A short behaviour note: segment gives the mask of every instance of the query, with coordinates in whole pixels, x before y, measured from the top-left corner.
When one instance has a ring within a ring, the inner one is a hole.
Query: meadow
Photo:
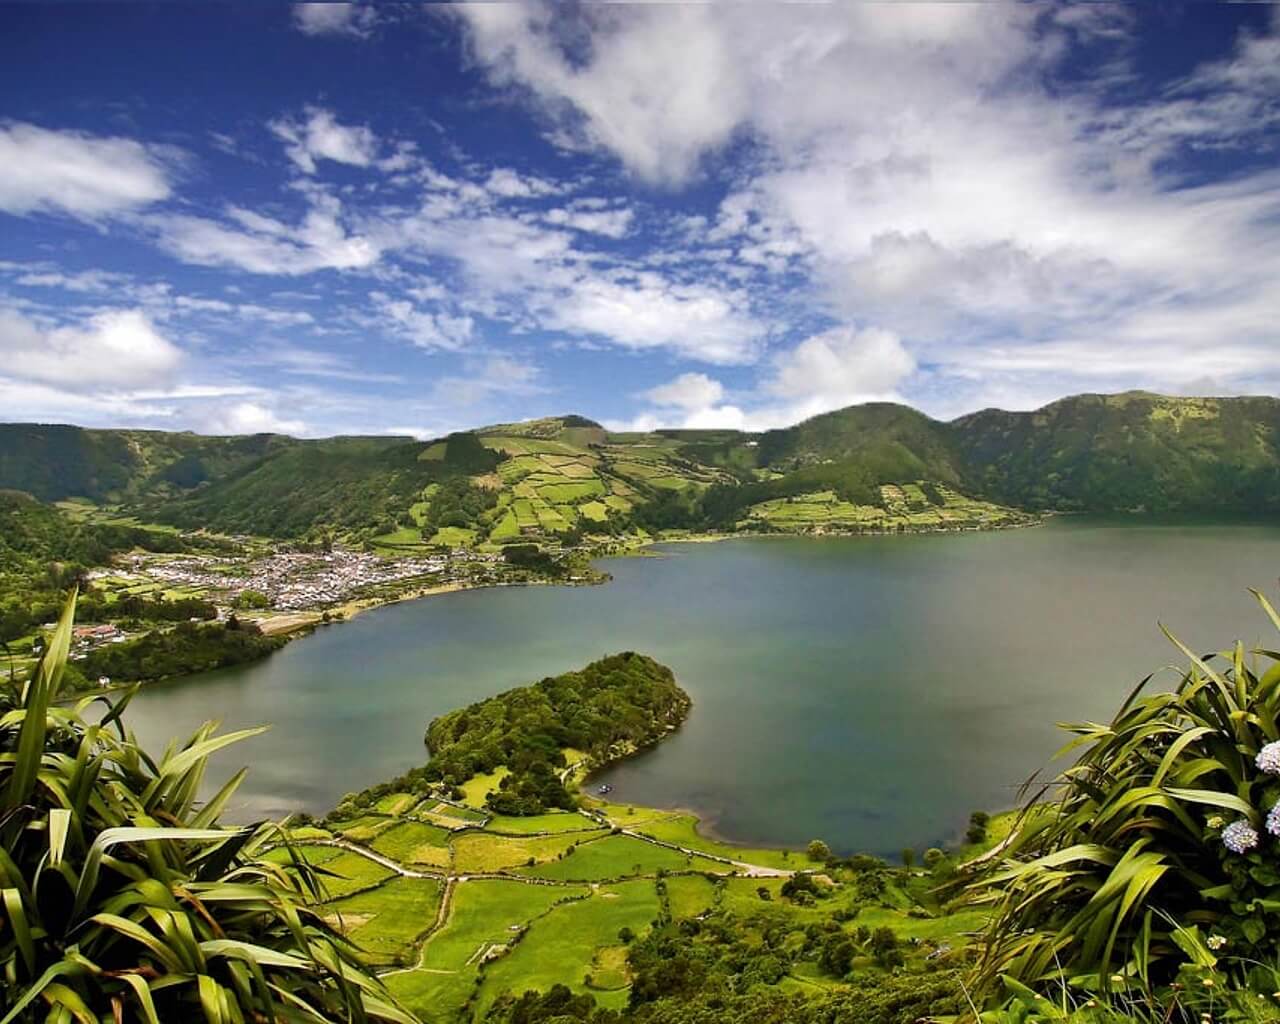
[[[398,792],[385,794],[356,817],[334,818],[294,831],[303,855],[321,870],[327,895],[322,914],[359,944],[364,958],[408,1008],[438,1022],[481,1021],[500,1001],[527,991],[548,992],[556,985],[592,997],[601,1008],[623,1009],[635,978],[632,949],[657,929],[716,917],[755,935],[762,928],[783,929],[796,960],[776,982],[781,991],[842,990],[849,981],[825,971],[805,934],[838,932],[855,940],[869,931],[891,930],[902,944],[906,971],[932,971],[935,959],[967,944],[986,919],[980,910],[949,911],[933,894],[939,874],[952,869],[948,857],[926,869],[894,868],[868,857],[818,864],[801,851],[747,849],[703,836],[693,815],[583,799],[583,809],[519,817],[484,814],[459,802]],[[963,856],[979,854],[1007,830],[1005,821],[994,819],[987,840],[963,848]],[[886,968],[867,955],[856,970],[878,978]],[[450,818],[451,828],[434,824],[428,818]]]

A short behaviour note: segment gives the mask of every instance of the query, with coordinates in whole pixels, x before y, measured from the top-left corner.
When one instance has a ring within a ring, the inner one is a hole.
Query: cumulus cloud
[[[168,198],[171,193],[171,161],[165,157],[171,152],[159,147],[148,147],[128,138],[96,136],[74,131],[56,131],[21,122],[0,124],[0,210],[21,215],[36,212],[60,212],[89,221],[143,207]]]
[[[378,139],[367,126],[339,124],[333,112],[317,107],[307,107],[304,120],[282,119],[271,122],[270,127],[273,133],[286,143],[286,154],[307,175],[316,174],[318,161],[325,160],[352,166],[367,167],[374,162],[379,148]]]
[[[78,325],[43,326],[13,310],[0,310],[0,352],[5,376],[50,384],[69,390],[93,391],[106,389],[131,390],[170,382],[183,360],[182,350],[160,334],[143,310],[104,310]]]
[[[708,229],[690,221],[688,240],[729,250],[716,267],[728,279],[760,285],[759,275],[803,274],[836,319],[883,325],[927,368],[912,379],[920,394],[934,397],[928,378],[941,374],[963,391],[978,366],[1024,378],[1028,396],[1044,389],[1036,367],[1054,365],[1061,391],[1088,384],[1120,386],[1197,373],[1213,345],[1232,340],[1231,381],[1257,380],[1274,340],[1274,282],[1280,271],[1279,179],[1273,171],[1244,171],[1232,182],[1182,178],[1178,157],[1211,149],[1274,152],[1280,118],[1280,15],[1266,31],[1244,32],[1229,56],[1209,62],[1141,99],[1109,97],[1103,83],[1128,81],[1123,57],[1134,18],[1125,12],[976,4],[867,4],[770,7],[634,5],[568,13],[552,5],[468,5],[453,12],[465,25],[474,57],[496,83],[516,86],[548,122],[561,146],[600,148],[645,181],[681,186],[743,139],[758,152]],[[1097,89],[1057,76],[1084,45],[1097,46]],[[1113,348],[1095,375],[1090,342]]]
[[[577,66],[560,42],[554,9],[541,5],[474,4],[452,8],[468,24],[473,52],[498,83],[526,85],[552,114],[577,113],[572,121],[561,117],[562,140],[590,141],[615,150],[640,177],[660,183],[678,183],[694,172],[705,149],[726,142],[744,115],[749,96],[731,67],[736,55],[709,26],[715,16],[701,7],[664,6],[663,17],[637,17],[623,7],[585,9],[592,28],[590,63]]]
[[[370,4],[316,2],[294,4],[292,9],[294,24],[303,33],[310,36],[333,35],[345,35],[366,39],[372,32],[378,21],[377,11]]]
[[[789,399],[801,399],[831,408],[891,395],[915,367],[915,360],[894,333],[878,328],[855,329],[850,327],[837,327],[810,337],[774,357],[771,376],[765,384],[767,393]]]
[[[200,422],[202,431],[214,434],[233,434],[275,433],[294,435],[306,433],[307,428],[304,420],[277,416],[275,411],[260,403],[251,401],[241,401],[219,405],[203,413]]]
[[[631,280],[615,280],[603,275],[590,275],[574,281],[569,288],[554,297],[544,316],[549,325],[573,334],[598,337],[619,346],[638,350],[662,348],[708,363],[730,364],[750,362],[756,357],[762,341],[763,327],[742,310],[744,302],[735,302],[731,294],[712,285],[678,283],[651,274]]]
[[[423,309],[407,299],[394,297],[376,290],[370,296],[380,326],[393,335],[407,341],[420,348],[454,351],[462,349],[473,334],[474,322],[470,317],[451,315],[444,311]]]
[[[666,383],[643,392],[642,397],[657,405],[692,410],[702,409],[715,405],[722,399],[724,392],[722,384],[703,373],[685,373]]]

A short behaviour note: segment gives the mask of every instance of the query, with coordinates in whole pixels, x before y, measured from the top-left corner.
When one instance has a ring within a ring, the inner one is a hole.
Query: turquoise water
[[[1275,590],[1280,564],[1280,528],[1268,526],[1163,526],[1062,519],[1041,528],[954,536],[745,540],[664,546],[658,556],[602,562],[615,579],[603,587],[530,587],[472,591],[382,608],[304,639],[255,665],[158,686],[140,693],[129,715],[140,736],[155,746],[211,717],[231,728],[270,722],[273,730],[221,757],[220,769],[252,766],[234,813],[242,818],[330,808],[342,794],[393,776],[424,759],[423,731],[434,715],[620,649],[641,650],[670,665],[695,701],[687,726],[659,747],[606,773],[617,801],[694,809],[726,839],[763,844],[801,844],[820,836],[837,849],[886,853],[938,843],[960,830],[972,809],[1008,806],[1024,778],[1044,765],[1063,739],[1054,722],[1107,717],[1141,676],[1179,659],[1156,625],[1159,619],[1195,648],[1275,639],[1246,587]]]

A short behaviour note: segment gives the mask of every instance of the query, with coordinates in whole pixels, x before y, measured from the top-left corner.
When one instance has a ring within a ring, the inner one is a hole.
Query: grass
[[[497,790],[503,778],[510,774],[510,770],[505,766],[499,766],[494,772],[475,775],[461,786],[464,795],[463,802],[472,807],[482,808],[489,792]]]
[[[603,887],[587,899],[563,905],[533,924],[524,938],[514,950],[489,965],[481,989],[475,1015],[480,1019],[495,999],[504,992],[545,991],[557,983],[566,985],[575,992],[592,991],[584,980],[599,952],[618,948],[618,932],[626,926],[639,936],[646,931],[660,909],[653,882],[646,880]]]
[[[428,969],[392,975],[387,980],[392,991],[403,999],[409,1007],[438,1021],[448,1020],[460,1011],[472,992],[478,968],[473,959],[479,950],[487,946],[509,943],[518,931],[560,901],[586,895],[588,889],[539,886],[505,880],[473,880],[458,885],[454,892],[449,916],[443,928],[431,936],[423,946],[422,961]]]
[[[324,871],[331,873],[322,876],[321,880],[330,898],[337,899],[357,891],[381,884],[394,875],[391,870],[361,855],[348,851],[341,851],[337,856],[325,861],[323,865]]]
[[[388,794],[377,800],[374,805],[375,810],[380,814],[397,815],[407,812],[419,799],[416,794],[400,792]]]
[[[604,835],[603,829],[590,833],[564,833],[547,836],[514,837],[493,835],[487,832],[468,832],[453,839],[454,868],[458,873],[475,872],[493,872],[524,867],[531,858],[541,864],[556,861],[577,843]]]
[[[717,884],[702,876],[680,876],[667,878],[667,893],[672,919],[690,918],[695,917],[712,907],[716,897]]]
[[[807,866],[803,855],[782,851],[741,847],[721,842],[701,835],[697,830],[698,820],[695,815],[646,810],[634,815],[626,814],[625,808],[610,805],[605,809],[610,821],[618,825],[660,840],[705,853],[767,867],[786,869],[802,868]]]
[[[519,517],[513,509],[509,509],[490,531],[490,540],[498,542],[515,538],[520,535],[520,522]]]
[[[409,956],[417,941],[435,924],[441,892],[439,884],[435,880],[394,877],[377,888],[329,903],[327,910],[352,939],[360,945],[370,963],[380,965],[393,964]]]
[[[383,832],[370,845],[375,851],[409,866],[447,867],[450,861],[449,832],[445,829],[417,821],[404,821]]]
[[[366,842],[372,839],[395,824],[395,819],[386,816],[372,815],[366,815],[340,823],[336,826],[338,832],[344,837],[355,842]]]
[[[468,547],[472,545],[477,531],[460,527],[443,527],[432,536],[429,543],[433,545],[440,545],[452,548],[461,547]]]
[[[782,530],[917,530],[996,526],[1021,521],[1024,517],[1008,508],[973,499],[940,485],[936,488],[943,501],[941,505],[931,504],[920,481],[880,486],[880,503],[873,505],[853,504],[842,500],[832,491],[818,491],[758,503],[747,510],[746,523],[757,521]]]
[[[597,881],[655,874],[659,872],[704,871],[722,873],[728,870],[726,866],[703,858],[693,857],[628,836],[612,835],[582,845],[563,860],[526,869],[519,872],[557,880],[576,881]]]
[[[374,545],[392,547],[421,546],[423,542],[420,528],[405,526],[391,532],[371,538]]]
[[[492,818],[486,828],[490,832],[526,834],[545,832],[569,832],[591,830],[597,828],[585,816],[571,812],[560,811],[539,815],[516,817],[499,815]]]
[[[603,482],[597,479],[591,479],[571,482],[542,484],[538,488],[539,496],[548,502],[555,504],[574,502],[585,498],[589,498],[605,494],[605,488]]]

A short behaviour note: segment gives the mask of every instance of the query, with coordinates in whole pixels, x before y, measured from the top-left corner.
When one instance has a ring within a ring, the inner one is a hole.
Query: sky
[[[1144,388],[1174,394],[1280,393],[1280,7],[1260,4],[887,3],[454,4],[0,4],[0,419],[238,433],[439,435],[450,430],[573,411],[617,428],[718,427],[764,430],[861,401],[903,401],[945,420],[988,406],[1028,410],[1068,394]]]

